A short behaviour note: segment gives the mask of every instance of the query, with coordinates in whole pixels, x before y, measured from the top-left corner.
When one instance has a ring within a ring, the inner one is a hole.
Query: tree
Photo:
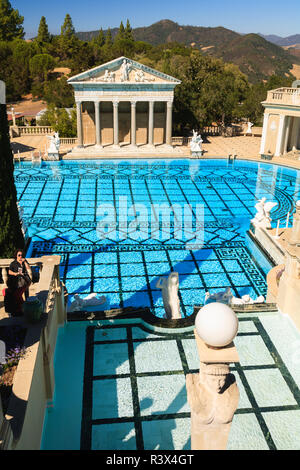
[[[112,46],[113,42],[112,37],[111,30],[109,27],[106,32],[105,39],[105,46],[110,47]]]
[[[133,33],[132,32],[132,28],[131,28],[129,20],[127,18],[127,21],[124,33],[125,38],[129,40],[134,41]]]
[[[124,39],[125,37],[125,29],[122,21],[121,21],[118,32],[115,38],[115,40],[117,40]]]
[[[131,33],[131,29],[128,19],[127,22],[126,28],[125,30],[122,20],[120,24],[119,30],[114,40],[113,51],[114,49],[114,54],[117,56],[126,56],[130,57],[133,55],[134,51],[134,41]]]
[[[15,249],[24,247],[24,239],[19,218],[17,203],[17,194],[14,179],[14,166],[13,157],[10,145],[9,130],[6,109],[6,104],[0,103],[0,146],[1,150],[0,167],[0,258],[11,258]]]
[[[101,28],[98,35],[95,39],[95,43],[98,47],[102,47],[103,46],[105,42],[105,38],[104,33],[102,28]]]
[[[23,95],[30,93],[32,82],[30,74],[29,65],[30,60],[37,52],[37,45],[33,42],[27,42],[23,40],[17,40],[13,41],[9,43],[12,50],[12,56],[9,62],[9,73],[11,76],[12,84],[13,82],[14,95],[19,98]]]
[[[24,20],[24,17],[20,15],[18,9],[13,9],[9,0],[0,0],[0,41],[11,41],[14,39],[23,39],[25,33],[22,25]]]
[[[51,80],[47,82],[44,86],[43,94],[43,98],[45,99],[48,104],[53,104],[58,107],[71,107],[75,104],[74,97],[73,87],[68,84],[66,76],[58,80]]]
[[[51,104],[41,118],[39,122],[40,125],[51,126],[62,137],[75,137],[77,134],[77,126],[76,109],[71,110],[70,114],[63,108],[57,108],[52,104]]]
[[[79,40],[75,34],[75,29],[70,15],[66,14],[64,22],[61,28],[61,33],[58,40],[59,46],[59,53],[62,59],[69,59],[73,57],[78,51],[79,44]]]
[[[45,43],[49,43],[50,41],[50,35],[48,30],[48,26],[46,22],[46,18],[43,16],[42,15],[40,22],[38,30],[38,34],[36,40],[40,45],[44,44]]]
[[[47,54],[36,54],[31,58],[29,62],[30,72],[33,78],[34,79],[40,82],[47,81],[49,72],[54,68],[56,63],[54,58],[51,55]]]
[[[103,47],[101,48],[102,52],[102,60],[105,62],[113,59],[115,55],[113,51],[113,42],[112,37],[111,30],[112,29],[108,28],[105,35],[105,43]]]

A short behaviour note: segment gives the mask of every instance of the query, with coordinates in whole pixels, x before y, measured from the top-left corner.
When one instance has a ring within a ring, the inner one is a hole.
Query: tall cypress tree
[[[75,29],[70,15],[68,14],[66,14],[63,25],[62,24],[61,31],[61,36],[65,38],[66,39],[71,39],[75,34]]]
[[[6,109],[5,98],[5,93],[0,93],[0,107],[0,258],[11,258],[16,248],[24,248],[24,239],[19,218],[19,214],[17,204],[17,194],[14,179],[14,167],[13,156],[10,145],[9,130]],[[4,82],[0,82],[0,91],[5,89]]]
[[[99,31],[99,33],[95,40],[95,43],[100,47],[102,47],[103,46],[105,42],[105,38],[104,33],[102,27]]]
[[[128,18],[127,21],[124,36],[125,34],[125,38],[133,41],[134,39],[131,26]]]
[[[125,37],[125,29],[122,21],[121,21],[119,29],[117,34],[115,40],[124,39]]]
[[[108,47],[112,46],[113,43],[111,30],[109,27],[106,32],[105,39],[105,45]]]
[[[36,39],[38,43],[49,43],[50,41],[50,36],[47,23],[46,22],[46,18],[43,16],[42,15],[40,22],[38,30],[38,34]]]

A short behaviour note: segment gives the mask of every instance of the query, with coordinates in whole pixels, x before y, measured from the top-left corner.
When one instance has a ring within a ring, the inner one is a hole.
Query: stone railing
[[[30,324],[22,317],[4,318],[2,308],[2,320],[7,325],[16,323],[27,329],[24,345],[26,349],[25,357],[20,359],[14,376],[12,391],[5,416],[0,407],[0,450],[39,450],[40,448],[44,417],[47,401],[53,399],[54,387],[54,367],[53,363],[58,327],[66,322],[66,311],[64,286],[60,283],[59,272],[60,256],[44,256],[40,258],[27,259],[31,266],[40,265],[40,281],[31,285],[29,289],[30,296],[36,295],[44,305],[43,314],[38,323]],[[0,260],[0,266],[3,274],[12,260]]]
[[[60,139],[60,144],[63,145],[73,145],[77,144],[78,139],[76,138],[78,137],[63,137],[61,138]]]
[[[50,126],[18,126],[18,133],[20,136],[23,135],[41,135],[52,134],[54,131],[52,127]]]
[[[184,137],[176,136],[174,137],[172,137],[172,145],[185,145],[186,143],[185,144],[185,139]]]
[[[266,102],[269,103],[275,102],[278,104],[296,105],[300,106],[300,89],[298,88],[278,88],[280,89],[272,90],[268,91],[267,96]]]

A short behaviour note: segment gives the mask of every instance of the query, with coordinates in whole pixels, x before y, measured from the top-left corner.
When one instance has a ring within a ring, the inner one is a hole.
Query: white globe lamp
[[[208,346],[220,348],[226,346],[232,342],[236,335],[238,330],[238,320],[235,313],[228,305],[217,302],[213,302],[203,306],[197,314],[195,321],[195,327],[198,335]]]

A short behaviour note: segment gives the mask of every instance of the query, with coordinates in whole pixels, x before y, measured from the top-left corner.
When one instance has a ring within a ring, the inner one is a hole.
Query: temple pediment
[[[173,84],[174,86],[180,83],[180,80],[158,71],[126,57],[121,57],[109,62],[101,65],[72,77],[68,81],[68,83],[73,84],[81,83],[84,84],[90,83],[92,84],[96,83],[103,84],[138,84]]]

